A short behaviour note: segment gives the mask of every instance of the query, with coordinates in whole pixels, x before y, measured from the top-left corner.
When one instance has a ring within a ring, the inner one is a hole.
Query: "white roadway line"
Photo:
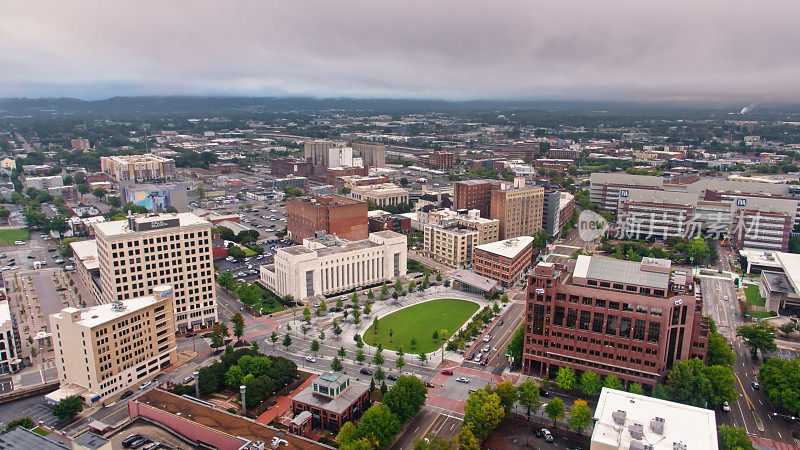
[[[749,433],[749,430],[747,426],[746,420],[745,420],[741,406],[741,404],[737,401],[736,403],[741,415],[744,426],[747,433]]]

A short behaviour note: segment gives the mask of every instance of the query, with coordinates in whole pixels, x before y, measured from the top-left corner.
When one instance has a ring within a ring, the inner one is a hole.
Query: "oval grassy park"
[[[378,325],[377,330],[374,321],[364,333],[363,338],[364,342],[375,347],[379,342],[384,349],[396,350],[400,347],[407,353],[427,353],[436,350],[466,322],[478,309],[479,305],[470,301],[454,299],[438,299],[411,306],[377,319]],[[442,330],[446,330],[446,336],[442,336]],[[435,331],[438,338],[433,338]],[[411,345],[414,339],[416,345]]]

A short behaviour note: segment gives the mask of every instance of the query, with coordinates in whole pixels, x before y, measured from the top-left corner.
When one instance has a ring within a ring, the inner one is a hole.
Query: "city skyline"
[[[99,5],[82,2],[8,5],[4,9],[5,24],[0,31],[0,97],[72,97],[98,99],[121,95],[204,95],[446,99],[593,100],[717,102],[800,102],[792,83],[800,74],[800,66],[789,53],[800,41],[793,23],[800,6],[787,1],[775,1],[767,8],[754,4],[732,5],[718,2],[633,5],[617,1],[583,5],[508,3],[498,7],[475,2],[453,4],[440,2],[410,8],[404,3],[313,2],[288,6],[247,2],[222,10],[211,3],[173,3],[148,9],[147,3]]]

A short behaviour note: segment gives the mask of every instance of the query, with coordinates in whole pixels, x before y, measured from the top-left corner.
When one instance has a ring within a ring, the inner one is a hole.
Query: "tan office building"
[[[81,396],[88,404],[121,395],[127,390],[155,377],[163,368],[176,362],[177,356],[173,318],[173,288],[169,286],[156,286],[153,290],[153,296],[142,297],[81,309],[69,307],[49,317],[60,385],[60,389],[47,395],[46,399],[53,404],[70,395]]]
[[[463,227],[473,229],[479,232],[478,245],[499,241],[499,220],[482,218],[479,210],[470,210],[465,213],[446,209],[441,210],[435,210],[428,213],[420,212],[417,213],[420,217],[425,216],[425,223],[437,224],[441,221],[450,219],[455,220],[456,224]]]
[[[464,268],[472,266],[474,249],[478,244],[480,232],[476,230],[460,226],[452,219],[448,221],[442,221],[442,225],[425,225],[424,230],[424,244],[423,251],[426,256],[446,266],[453,268]]]
[[[107,303],[150,295],[155,286],[169,284],[174,287],[175,325],[178,331],[205,327],[217,321],[217,310],[211,246],[211,222],[192,213],[166,213],[131,216],[125,220],[95,224],[95,231],[99,264],[102,302]]]
[[[394,206],[403,203],[409,203],[409,199],[410,195],[408,190],[390,183],[384,183],[370,186],[355,186],[351,188],[350,197],[357,200],[368,201],[372,201],[378,206]]]
[[[542,224],[544,197],[544,188],[539,186],[525,188],[522,181],[517,188],[496,190],[491,191],[491,205],[490,218],[499,220],[499,238],[503,240],[526,235],[533,235],[542,228]]]
[[[144,154],[142,155],[118,155],[106,157],[101,157],[101,170],[119,183],[127,185],[137,182],[160,180],[169,180],[174,178],[176,173],[175,164],[174,160],[153,154]]]

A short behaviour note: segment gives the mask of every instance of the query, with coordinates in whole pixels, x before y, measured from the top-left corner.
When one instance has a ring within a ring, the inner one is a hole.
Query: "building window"
[[[635,319],[634,326],[633,339],[638,340],[644,340],[645,336],[645,321],[641,319]]]
[[[594,315],[592,330],[595,333],[602,333],[603,329],[603,323],[604,315],[601,313],[597,313],[597,311]]]
[[[579,329],[583,330],[589,331],[590,319],[590,315],[591,315],[590,311],[581,311]]]
[[[569,308],[567,313],[566,328],[575,328],[575,325],[577,321],[577,309],[571,308]]]
[[[650,322],[649,326],[648,335],[647,341],[653,343],[658,343],[660,335],[660,322]]]
[[[627,317],[622,317],[620,322],[619,333],[619,337],[624,338],[630,338],[631,319]]]

